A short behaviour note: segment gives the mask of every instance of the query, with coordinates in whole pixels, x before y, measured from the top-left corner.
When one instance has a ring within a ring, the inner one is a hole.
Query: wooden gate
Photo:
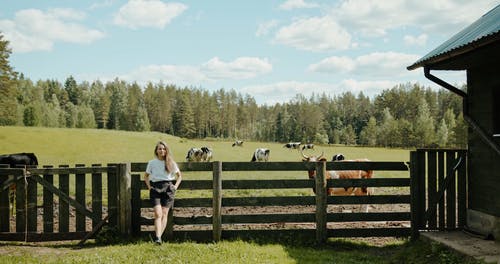
[[[467,154],[467,150],[447,149],[419,149],[411,152],[411,167],[412,189],[415,194],[413,203],[414,207],[412,211],[415,217],[414,221],[419,230],[448,230],[461,229],[465,226],[466,218]]]
[[[105,223],[109,223],[112,226],[119,226],[120,221],[118,211],[120,207],[119,200],[120,175],[127,169],[123,164],[109,164],[105,166],[95,164],[90,167],[78,165],[71,169],[68,165],[62,165],[57,168],[46,166],[42,168],[0,168],[0,182],[3,186],[0,190],[0,240],[11,241],[40,241],[63,240],[76,240],[83,239]],[[15,205],[9,205],[8,189],[11,184],[16,184],[16,194]],[[11,211],[10,206],[14,206],[14,211]]]

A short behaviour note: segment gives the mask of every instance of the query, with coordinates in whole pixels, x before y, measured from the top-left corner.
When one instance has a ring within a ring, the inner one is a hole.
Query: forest
[[[136,83],[128,83],[117,78],[112,81],[77,82],[71,75],[62,83],[56,80],[31,80],[23,74],[14,71],[9,63],[10,52],[7,41],[0,35],[0,126],[30,126],[109,129],[133,131],[157,131],[185,138],[197,138],[213,140],[232,139],[272,142],[299,142],[306,143],[393,147],[466,147],[467,128],[462,115],[462,102],[459,97],[444,89],[434,90],[416,83],[400,84],[390,89],[385,90],[371,99],[362,93],[356,94],[348,92],[339,95],[315,94],[308,98],[298,93],[291,101],[269,105],[258,105],[252,95],[239,93],[233,89],[220,89],[212,92],[196,87],[180,87],[173,84],[151,83],[141,86]]]

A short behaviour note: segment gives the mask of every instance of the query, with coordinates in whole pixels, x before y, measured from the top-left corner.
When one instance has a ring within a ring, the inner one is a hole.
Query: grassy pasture
[[[57,166],[63,164],[74,166],[74,164],[84,164],[88,165],[96,163],[102,164],[124,162],[146,162],[154,157],[153,153],[155,145],[158,140],[166,141],[173,153],[175,160],[179,162],[185,161],[185,156],[189,148],[207,146],[214,150],[214,161],[250,161],[255,148],[264,147],[270,149],[270,161],[300,161],[302,157],[299,151],[284,148],[282,143],[260,142],[245,142],[242,147],[232,147],[233,140],[194,140],[181,138],[157,132],[134,132],[110,130],[30,127],[0,126],[0,154],[23,152],[35,152],[39,160],[39,165],[52,165]],[[323,153],[329,160],[335,153],[343,153],[347,159],[362,158],[367,158],[374,161],[409,161],[409,150],[403,149],[396,149],[319,145],[313,150],[305,150],[305,154],[318,154]]]
[[[377,263],[481,263],[470,259],[456,255],[436,244],[421,241],[413,242],[399,240],[383,245],[350,240],[332,239],[324,246],[316,247],[291,239],[281,243],[274,241],[266,242],[224,241],[217,243],[172,242],[157,246],[145,241],[130,241],[115,245],[97,245],[89,241],[83,249],[77,249],[73,246],[78,242],[36,243],[0,242],[0,263],[157,263],[161,262],[180,263]],[[56,167],[63,164],[73,166],[77,164],[90,165],[96,163],[101,164],[123,162],[145,162],[153,157],[154,146],[159,139],[168,143],[177,161],[184,161],[185,154],[190,147],[210,146],[214,151],[214,160],[227,161],[249,161],[256,147],[265,147],[271,149],[270,161],[301,161],[300,151],[284,149],[282,143],[253,142],[245,142],[243,147],[231,147],[232,141],[226,140],[189,140],[156,132],[138,133],[134,132],[102,130],[29,127],[0,127],[0,154],[23,152],[34,152],[38,156],[40,165],[52,165]],[[336,146],[317,146],[316,150],[307,152],[319,154],[323,152],[328,159],[336,153],[342,153],[348,158],[368,158],[374,161],[409,161],[409,150]],[[277,177],[304,178],[304,172],[290,173],[285,174],[278,172],[227,172],[227,177],[273,178]],[[183,176],[188,179],[210,178],[211,173],[187,172]],[[408,177],[408,173],[380,172],[376,177]],[[265,193],[256,195],[274,195]],[[183,195],[180,189],[179,196]]]

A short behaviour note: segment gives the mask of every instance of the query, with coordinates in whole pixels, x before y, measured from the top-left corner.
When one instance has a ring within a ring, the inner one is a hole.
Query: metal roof
[[[500,5],[498,5],[473,23],[433,50],[413,64],[407,67],[408,70],[412,70],[420,67],[432,65],[465,53],[477,48],[481,47],[500,40]]]

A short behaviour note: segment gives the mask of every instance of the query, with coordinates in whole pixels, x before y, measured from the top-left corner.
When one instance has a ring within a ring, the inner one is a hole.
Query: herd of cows
[[[185,157],[186,162],[210,162],[213,156],[213,151],[210,147],[205,146],[200,148],[194,147],[190,148],[187,153],[186,158]],[[251,162],[265,162],[269,161],[270,149],[266,148],[257,148],[252,155]],[[299,150],[314,149],[314,144],[310,143],[306,144],[302,144],[301,142],[291,142],[286,144],[282,147],[286,148]],[[240,140],[236,140],[232,145],[232,147],[242,147],[244,142]]]
[[[10,154],[0,155],[0,164],[6,164],[13,168],[23,166],[34,166],[38,165],[38,159],[34,153],[18,153]],[[374,174],[372,170],[348,170],[336,171],[332,170],[327,172],[326,179],[367,179],[372,178]],[[210,162],[213,157],[213,150],[207,146],[199,148],[193,147],[188,150],[186,157],[186,162]],[[285,143],[284,148],[299,150],[302,155],[302,161],[307,162],[327,161],[322,152],[320,156],[306,155],[303,151],[307,149],[314,149],[314,144],[302,144],[298,142]],[[336,187],[327,189],[328,195],[371,195],[370,188],[364,187],[350,187],[342,188]],[[265,162],[269,161],[270,150],[267,148],[257,148],[254,152],[251,159],[252,162]],[[15,195],[15,180],[8,179],[0,183],[2,187],[0,190],[2,192],[9,189],[11,204],[13,204]],[[343,154],[337,154],[332,157],[332,161],[351,162],[361,162],[370,161],[367,159],[346,160]],[[242,147],[244,142],[239,140],[232,144],[233,148],[237,146]],[[308,172],[309,178],[314,179],[316,175],[316,171],[312,170]]]

